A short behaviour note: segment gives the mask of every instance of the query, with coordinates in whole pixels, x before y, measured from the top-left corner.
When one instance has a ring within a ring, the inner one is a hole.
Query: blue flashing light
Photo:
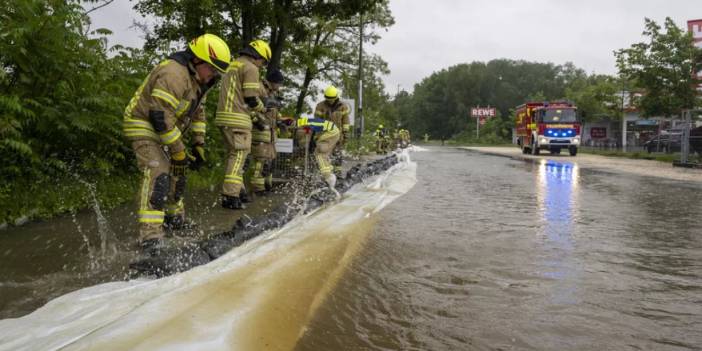
[[[573,130],[568,130],[568,134],[572,134],[573,132]]]
[[[549,134],[553,134],[553,131],[552,130],[548,130],[547,133]]]

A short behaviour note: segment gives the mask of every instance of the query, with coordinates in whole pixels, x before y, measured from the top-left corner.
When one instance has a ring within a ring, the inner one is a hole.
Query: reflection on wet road
[[[530,162],[458,150],[437,148],[412,154],[418,165],[416,186],[401,199],[384,209],[364,251],[357,257],[335,291],[327,298],[298,344],[298,350],[362,349],[381,350],[526,350],[685,350],[702,348],[702,231],[699,221],[702,210],[702,186],[633,175],[612,174],[579,167],[576,158]]]

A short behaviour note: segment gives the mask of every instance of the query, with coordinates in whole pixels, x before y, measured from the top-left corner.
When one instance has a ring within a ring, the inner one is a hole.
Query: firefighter
[[[330,160],[330,154],[332,154],[342,134],[337,126],[333,122],[319,118],[311,118],[303,117],[297,120],[297,124],[298,138],[302,138],[307,134],[312,133],[311,137],[310,148],[314,149],[314,155],[320,172],[322,177],[329,187],[333,189],[335,186],[337,177],[334,173],[334,167]]]
[[[384,154],[385,152],[385,141],[386,131],[383,125],[381,123],[376,130],[374,134],[374,135],[376,139],[376,153],[379,154]]]
[[[271,59],[271,51],[269,45],[263,40],[254,40],[239,51],[239,57],[231,63],[223,77],[216,116],[215,123],[221,130],[227,150],[227,160],[221,198],[221,206],[230,209],[244,209],[240,195],[245,189],[243,185],[243,174],[244,164],[251,149],[252,131],[252,113],[265,113],[266,109],[264,104],[260,97],[261,83],[259,77],[259,69],[265,65]]]
[[[283,83],[284,77],[278,69],[269,71],[263,81],[260,94],[264,99],[264,104],[268,110],[263,114],[259,113],[255,113],[253,118],[252,149],[253,160],[251,170],[251,181],[252,189],[256,195],[261,195],[266,191],[272,190],[272,162],[276,158],[275,141],[276,140],[275,129],[279,114],[278,110],[280,106],[275,94]]]
[[[349,119],[350,107],[339,99],[339,93],[336,87],[330,85],[325,89],[324,94],[325,100],[317,104],[314,113],[315,117],[331,121],[337,126],[341,126],[341,136],[332,153],[332,163],[334,168],[334,172],[337,176],[341,176],[343,157],[342,151],[345,144],[349,137],[350,125]]]
[[[410,142],[410,138],[409,131],[405,129],[401,129],[399,133],[400,135],[401,140],[400,145],[401,148],[406,148],[408,147]]]
[[[163,224],[178,228],[185,223],[183,198],[186,181],[185,173],[189,163],[196,168],[205,161],[205,143],[206,121],[202,105],[207,92],[216,83],[218,76],[226,70],[230,62],[230,52],[226,43],[220,38],[211,34],[205,34],[189,42],[185,51],[176,52],[152,70],[133,96],[124,112],[123,130],[136,155],[138,166],[143,175],[139,193],[138,221],[139,225],[139,241],[144,250],[160,246],[164,235]],[[186,148],[181,134],[189,130],[192,134],[192,159],[186,156]]]

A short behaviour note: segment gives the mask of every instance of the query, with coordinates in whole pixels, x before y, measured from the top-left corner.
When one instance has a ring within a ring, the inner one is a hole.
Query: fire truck
[[[540,150],[547,150],[554,154],[559,154],[562,149],[568,149],[571,156],[575,156],[581,141],[581,125],[578,121],[576,115],[577,107],[571,102],[528,102],[517,107],[515,116],[517,143],[523,154],[539,155]]]

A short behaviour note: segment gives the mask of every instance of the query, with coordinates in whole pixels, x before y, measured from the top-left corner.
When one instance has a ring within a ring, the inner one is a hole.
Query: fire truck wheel
[[[577,148],[578,147],[573,146],[569,147],[569,152],[571,156],[576,156],[577,154]]]

